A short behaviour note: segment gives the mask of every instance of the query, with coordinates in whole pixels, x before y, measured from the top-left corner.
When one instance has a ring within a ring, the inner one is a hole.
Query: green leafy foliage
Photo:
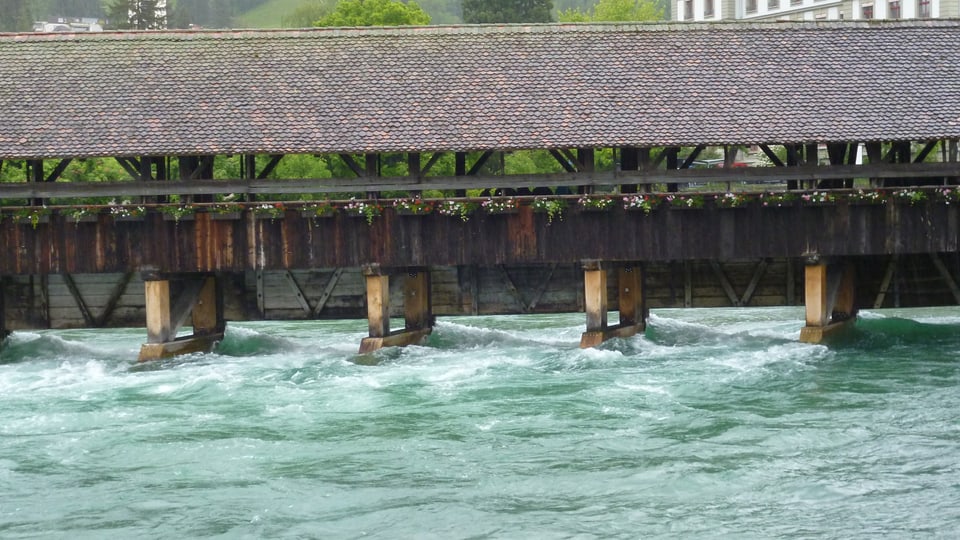
[[[561,11],[558,18],[562,22],[602,22],[655,21],[663,19],[665,10],[653,0],[601,0],[588,11],[580,8],[571,8]]]
[[[403,3],[398,0],[340,0],[332,12],[315,23],[316,26],[326,27],[335,26],[390,26],[413,25],[428,25],[431,17],[414,2]]]
[[[553,0],[462,0],[463,23],[471,24],[504,23],[545,23],[552,22]]]

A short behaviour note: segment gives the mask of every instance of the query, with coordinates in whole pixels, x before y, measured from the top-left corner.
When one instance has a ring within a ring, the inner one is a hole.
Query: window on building
[[[757,9],[757,0],[745,0],[745,9],[746,13],[756,13]]]
[[[704,0],[704,17],[714,17],[714,0]]]
[[[930,18],[931,14],[930,5],[930,0],[918,0],[918,18]]]
[[[693,0],[685,0],[684,5],[684,13],[683,20],[693,20],[694,16],[693,15]]]
[[[874,19],[874,8],[872,3],[865,3],[861,5],[861,19]]]
[[[767,2],[767,6],[768,10],[774,10],[779,9],[780,5],[780,0],[768,0]]]
[[[790,5],[792,6],[801,5],[803,2],[803,0],[790,0]]]
[[[900,0],[889,0],[888,5],[888,18],[893,19],[897,19],[901,18],[901,7]]]

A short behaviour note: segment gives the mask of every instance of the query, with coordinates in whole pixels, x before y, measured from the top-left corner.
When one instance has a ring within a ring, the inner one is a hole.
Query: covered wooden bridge
[[[147,324],[143,359],[203,348],[222,336],[226,319],[368,316],[369,336],[362,349],[414,342],[429,333],[435,314],[587,311],[584,347],[641,330],[649,306],[806,304],[804,339],[815,341],[832,325],[851,319],[861,306],[960,304],[957,140],[960,136],[960,22],[928,21],[678,25],[536,25],[270,31],[0,35],[0,211],[0,327],[6,329]],[[549,156],[555,173],[516,174],[505,157],[525,150]],[[319,178],[277,173],[291,159],[324,161],[335,174]],[[108,157],[124,169],[124,178],[104,180],[85,164]],[[697,168],[711,149],[722,156],[719,167]],[[738,157],[754,148],[763,159],[743,168]],[[390,315],[404,315],[405,329],[391,332]],[[619,323],[607,323],[608,306],[619,309]],[[176,337],[189,318],[193,334]]]

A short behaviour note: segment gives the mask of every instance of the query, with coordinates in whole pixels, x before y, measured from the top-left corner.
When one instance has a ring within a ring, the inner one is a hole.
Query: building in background
[[[675,0],[672,20],[688,22],[704,22],[726,20],[752,21],[794,20],[887,19],[960,18],[960,0]]]

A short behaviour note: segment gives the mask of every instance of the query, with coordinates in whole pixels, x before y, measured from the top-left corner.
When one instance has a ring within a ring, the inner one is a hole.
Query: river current
[[[354,354],[366,330],[366,321],[232,323],[217,352],[140,365],[134,362],[145,334],[142,329],[16,332],[0,351],[0,538],[955,538],[960,525],[960,313],[955,308],[863,312],[855,330],[830,346],[798,344],[802,308],[655,310],[645,335],[612,341],[593,351],[577,348],[584,315],[442,318],[425,346],[386,350],[364,358]]]

